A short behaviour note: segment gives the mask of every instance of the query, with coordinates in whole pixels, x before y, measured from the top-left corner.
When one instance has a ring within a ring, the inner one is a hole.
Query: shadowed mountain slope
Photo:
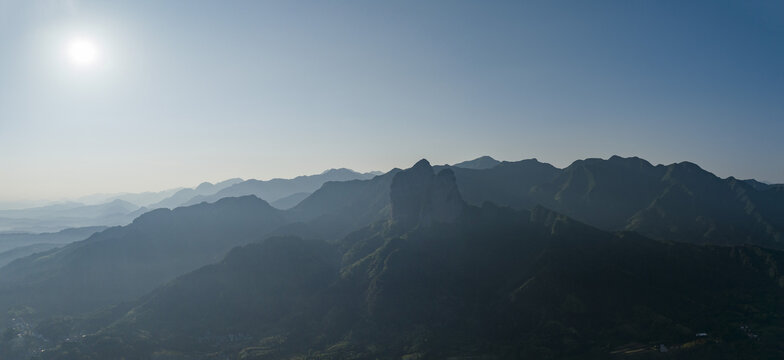
[[[18,247],[31,245],[40,243],[57,244],[67,244],[76,241],[83,240],[95,233],[105,230],[107,227],[99,226],[93,227],[69,228],[57,232],[49,233],[0,233],[0,252],[4,252]]]
[[[388,218],[390,213],[389,197],[391,184],[394,177],[400,170],[394,169],[387,173],[368,180],[356,180],[336,182],[327,182],[319,189],[295,206],[287,211],[287,216],[296,222],[290,226],[285,227],[277,233],[283,235],[297,235],[309,238],[317,238],[332,241],[338,240],[350,232],[377,221]]]
[[[528,159],[515,162],[502,162],[490,169],[465,169],[457,167],[453,167],[458,187],[465,200],[471,204],[480,205],[485,201],[489,201],[499,205],[503,205],[521,209],[529,209],[537,204],[530,192],[533,187],[553,181],[562,171],[549,164],[542,163],[534,159]]]
[[[128,226],[111,228],[68,246],[20,259],[0,269],[0,308],[8,309],[14,306],[27,306],[43,314],[72,313],[92,310],[98,307],[131,300],[180,275],[221,259],[228,250],[236,246],[259,240],[285,222],[281,213],[262,200],[250,196],[225,199],[214,204],[206,204],[173,210],[161,209],[152,211],[141,216]]]

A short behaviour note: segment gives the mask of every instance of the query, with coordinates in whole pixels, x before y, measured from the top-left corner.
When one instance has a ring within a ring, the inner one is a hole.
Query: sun
[[[99,55],[98,49],[94,42],[84,38],[79,38],[69,41],[66,50],[68,58],[73,65],[80,67],[89,67],[93,65],[97,62]]]

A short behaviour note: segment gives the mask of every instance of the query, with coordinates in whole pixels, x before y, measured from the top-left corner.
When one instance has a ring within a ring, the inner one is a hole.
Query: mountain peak
[[[702,171],[703,169],[698,165],[692,162],[688,161],[684,161],[674,164],[675,166],[683,168],[692,171]]]
[[[428,160],[424,159],[422,159],[415,163],[414,166],[410,169],[430,169],[431,173],[432,171],[432,167]]]
[[[358,174],[357,172],[351,169],[345,168],[334,168],[323,171],[321,174],[323,175],[330,174]]]
[[[213,185],[220,187],[227,187],[231,185],[239,183],[243,181],[245,181],[241,178],[233,178],[225,180],[219,182]]]
[[[648,167],[654,167],[651,163],[646,160],[636,156],[627,157],[623,157],[616,155],[612,155],[608,160],[608,162],[613,163],[623,164],[629,166],[635,166],[647,168]]]
[[[208,182],[202,182],[202,183],[198,185],[195,189],[197,191],[206,191],[214,186],[212,183]]]
[[[629,169],[636,168],[640,169],[653,168],[654,166],[646,160],[636,156],[624,157],[617,155],[613,155],[607,159],[599,158],[589,158],[576,160],[570,164],[567,168],[573,168],[585,166],[593,167],[597,166],[606,167],[611,167],[619,169]]]
[[[471,169],[479,170],[492,168],[500,164],[501,162],[489,156],[482,156],[475,159],[458,163],[454,165],[455,167]]]
[[[443,169],[436,175],[428,161],[423,159],[418,162],[411,168],[395,174],[392,182],[390,191],[392,210],[392,218],[403,227],[413,227],[417,225],[429,225],[435,222],[453,222],[463,211],[465,204],[457,187],[454,172],[450,169]]]

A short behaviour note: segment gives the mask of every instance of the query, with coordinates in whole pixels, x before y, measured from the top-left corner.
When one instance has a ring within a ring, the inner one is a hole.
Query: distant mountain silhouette
[[[30,306],[41,314],[74,313],[133,299],[177,276],[217,261],[232,247],[263,239],[264,235],[277,228],[285,222],[280,211],[271,207],[268,203],[252,196],[222,199],[214,204],[205,204],[171,210],[159,209],[144,214],[125,227],[115,227],[96,234],[86,240],[73,243],[64,247],[17,260],[0,269],[0,306],[0,310],[19,305]]]
[[[65,203],[25,209],[11,210],[0,210],[0,217],[11,218],[36,218],[59,217],[98,217],[115,213],[125,214],[134,211],[140,207],[123,200],[115,200],[110,202],[94,205],[86,205],[79,203]]]
[[[141,207],[145,207],[158,202],[173,195],[182,188],[176,188],[155,192],[130,193],[98,194],[93,194],[77,198],[73,201],[90,205],[94,205],[119,200],[125,201]]]
[[[303,200],[308,197],[312,193],[304,192],[299,192],[279,199],[272,202],[271,205],[277,209],[286,210],[292,208],[298,204]]]
[[[162,208],[174,208],[180,206],[189,200],[197,196],[205,196],[214,194],[230,186],[240,183],[245,180],[238,178],[233,178],[213,184],[208,182],[202,183],[195,188],[191,189],[183,189],[178,191],[172,195],[149,206],[151,209]]]
[[[96,205],[86,205],[78,203],[66,203],[25,209],[5,210],[0,210],[0,232],[53,232],[72,227],[103,226],[125,225],[147,210],[134,204],[121,200],[114,200],[110,202]]]
[[[46,243],[65,244],[84,239],[95,233],[105,230],[105,226],[95,226],[93,227],[71,228],[52,233],[0,233],[0,252],[6,251],[16,247],[29,245],[37,243]]]
[[[360,179],[370,179],[375,175],[369,174],[361,174],[349,169],[342,168],[340,169],[331,169],[317,175],[300,176],[292,179],[284,179],[258,180],[252,179],[241,182],[228,187],[214,194],[205,196],[196,196],[181,204],[186,206],[196,204],[203,202],[214,202],[222,198],[252,195],[270,202],[274,202],[285,197],[304,192],[311,193],[317,190],[325,183],[329,181],[346,181]]]
[[[83,240],[96,233],[105,230],[107,227],[84,227],[82,228],[70,228],[54,233],[42,233],[38,234],[28,233],[0,233],[0,267],[16,259],[39,252],[68,244],[76,241]]]
[[[500,161],[496,160],[489,156],[483,156],[472,160],[466,161],[461,162],[453,165],[455,167],[470,169],[489,169],[494,167],[500,164]]]
[[[410,169],[394,173],[390,187],[391,216],[352,233],[336,244],[280,236],[232,250],[220,263],[191,272],[137,300],[124,315],[110,312],[101,331],[42,353],[43,358],[151,358],[155,354],[184,358],[413,358],[610,358],[633,353],[640,358],[660,358],[660,344],[665,344],[674,358],[776,358],[783,355],[784,323],[777,310],[784,299],[784,253],[749,246],[722,247],[655,241],[631,232],[609,233],[540,206],[520,211],[487,203],[480,207],[464,205],[449,169],[435,172],[425,160]],[[626,159],[623,166],[645,165]],[[695,338],[695,333],[708,333],[705,339]]]

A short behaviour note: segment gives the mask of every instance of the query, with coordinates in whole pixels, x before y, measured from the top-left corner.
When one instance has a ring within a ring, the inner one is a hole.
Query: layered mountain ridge
[[[749,246],[723,247],[656,241],[631,232],[609,233],[540,206],[519,211],[485,202],[481,207],[464,204],[452,169],[434,169],[424,160],[409,169],[395,172],[389,187],[390,215],[352,233],[336,243],[290,237],[274,237],[232,250],[222,261],[182,276],[133,303],[127,311],[112,314],[101,331],[42,353],[42,358],[235,358],[239,359],[358,358],[608,358],[631,347],[635,355],[659,358],[660,343],[670,350],[666,358],[750,358],[783,355],[779,340],[784,338],[784,321],[777,309],[784,299],[784,275],[779,271],[784,253]],[[695,334],[705,332],[708,340],[695,340]]]
[[[503,162],[492,168],[481,170],[453,168],[460,191],[469,203],[478,204],[489,201],[519,209],[531,209],[538,204],[606,230],[625,230],[636,231],[657,239],[716,244],[756,244],[773,248],[782,248],[784,244],[784,224],[781,220],[784,209],[784,199],[776,185],[763,188],[732,178],[722,179],[690,162],[654,166],[642,158],[614,156],[606,160],[598,159],[578,160],[562,170],[534,160],[525,160],[518,162]]]
[[[330,169],[316,175],[299,176],[291,179],[281,179],[261,180],[251,179],[233,184],[211,194],[195,196],[180,204],[180,206],[185,206],[197,204],[203,202],[214,202],[222,198],[231,197],[253,195],[271,203],[291,195],[298,193],[312,193],[321,187],[325,182],[336,181],[365,180],[373,178],[375,175],[369,173],[365,174],[359,173],[349,169],[342,168],[340,169]]]
[[[735,179],[721,179],[691,163],[654,166],[641,158],[613,158],[579,160],[563,170],[531,159],[478,169],[431,165],[425,160],[366,180],[328,181],[289,210],[278,210],[254,196],[224,198],[216,202],[147,212],[127,226],[110,228],[83,241],[16,260],[0,270],[0,321],[7,331],[35,325],[33,332],[1,344],[0,355],[14,359],[44,345],[46,358],[210,358],[299,358],[306,352],[329,358],[482,356],[556,358],[596,353],[599,359],[625,344],[659,342],[682,347],[703,329],[720,335],[682,354],[706,353],[718,359],[749,344],[731,337],[739,326],[754,327],[766,340],[757,353],[774,355],[782,326],[776,303],[781,303],[781,253],[759,247],[780,248],[784,193],[777,185],[762,187]],[[52,349],[52,344],[83,335],[94,334]]]

